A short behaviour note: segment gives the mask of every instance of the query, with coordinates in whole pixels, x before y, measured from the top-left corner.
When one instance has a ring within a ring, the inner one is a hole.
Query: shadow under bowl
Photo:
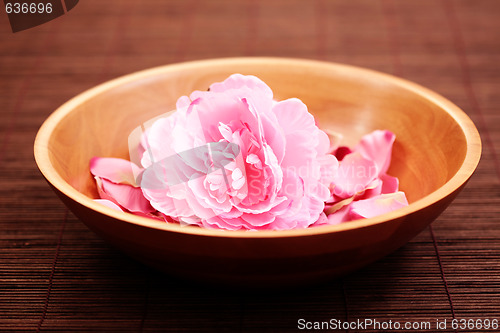
[[[382,257],[400,247],[430,224],[454,199],[477,167],[481,153],[481,142],[476,127],[463,111],[442,96],[411,82],[374,71],[345,65],[307,60],[276,58],[227,58],[169,65],[139,72],[104,83],[75,97],[56,110],[40,128],[34,146],[36,162],[43,175],[68,208],[93,231],[115,246],[138,260],[172,274],[200,281],[246,286],[288,285],[319,281],[350,272]],[[89,161],[93,156],[129,158],[127,138],[131,131],[148,120],[175,108],[177,98],[197,90],[206,90],[211,83],[223,80],[233,73],[256,75],[270,86],[278,100],[297,97],[305,103],[322,128],[343,133],[345,145],[353,145],[365,134],[377,129],[386,129],[395,133],[396,137],[389,174],[398,177],[410,203],[408,207],[373,218],[336,225],[299,230],[250,232],[213,230],[169,224],[113,210],[91,200],[98,197],[94,180],[89,171]]]

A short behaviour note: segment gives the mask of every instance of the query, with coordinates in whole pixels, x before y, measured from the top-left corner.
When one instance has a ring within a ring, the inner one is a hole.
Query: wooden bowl
[[[36,162],[43,175],[69,209],[92,230],[112,244],[142,262],[173,274],[201,281],[247,286],[294,284],[318,281],[354,270],[378,259],[400,247],[431,223],[450,203],[464,186],[478,164],[481,153],[481,141],[475,126],[463,111],[442,96],[411,82],[374,71],[350,66],[316,61],[278,58],[230,58],[174,64],[142,71],[107,82],[78,95],[56,110],[43,124],[36,138],[34,148]],[[324,129],[331,129],[344,134],[347,145],[355,144],[361,136],[376,129],[387,129],[397,134],[389,174],[399,177],[402,190],[406,192],[410,206],[378,217],[335,225],[301,230],[256,232],[209,230],[196,227],[183,227],[116,211],[93,201],[97,196],[94,180],[89,171],[89,161],[93,156],[129,158],[127,137],[131,131],[145,121],[175,108],[176,99],[195,90],[206,90],[211,83],[222,80],[234,73],[257,75],[272,88],[278,100],[297,96],[306,104]]]

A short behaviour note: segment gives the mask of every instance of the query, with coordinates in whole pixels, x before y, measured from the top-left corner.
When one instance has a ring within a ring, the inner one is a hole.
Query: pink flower
[[[327,217],[323,214],[324,203],[330,195],[328,187],[337,171],[338,163],[336,158],[328,153],[330,146],[329,137],[316,126],[314,119],[300,100],[293,98],[278,102],[274,101],[271,89],[257,77],[235,74],[222,82],[211,85],[209,91],[195,91],[189,97],[183,96],[177,102],[177,111],[169,117],[157,120],[145,134],[145,150],[141,162],[145,170],[140,183],[144,196],[156,210],[182,223],[231,230],[282,230],[307,227]]]

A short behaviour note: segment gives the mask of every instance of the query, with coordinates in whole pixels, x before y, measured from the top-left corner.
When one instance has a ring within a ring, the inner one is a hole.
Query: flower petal
[[[122,184],[117,184],[103,178],[96,177],[99,193],[102,199],[106,199],[111,201],[129,211],[147,214],[152,212],[155,210],[144,196],[141,189],[133,186]]]
[[[328,215],[327,216],[328,219],[327,224],[332,225],[338,224],[351,220],[350,216],[349,215],[351,207],[351,205],[347,205],[333,213]]]
[[[249,224],[252,228],[255,227],[261,227],[267,225],[271,223],[275,220],[275,216],[268,212],[264,212],[266,213],[256,214],[243,214],[242,213],[241,218]]]
[[[375,164],[372,160],[366,159],[359,153],[353,153],[346,156],[341,162],[336,176],[333,182],[334,187],[333,190],[333,194],[341,199],[350,197],[365,190],[370,183],[376,178],[377,169]]]
[[[384,194],[364,200],[355,201],[351,205],[351,215],[353,219],[366,218],[370,218],[393,211],[403,207],[408,206],[408,202],[404,193],[405,192],[395,192],[397,193]]]
[[[360,152],[363,157],[374,161],[378,170],[378,175],[386,173],[390,164],[393,144],[395,140],[395,134],[387,130],[377,130],[362,137],[360,143],[355,147],[354,151]]]
[[[111,201],[106,199],[94,199],[94,201],[106,206],[115,210],[123,212],[123,210],[118,205]]]
[[[226,79],[222,82],[213,83],[210,87],[210,92],[220,93],[228,90],[235,89],[240,89],[244,87],[249,87],[253,92],[257,90],[263,92],[267,98],[273,99],[273,93],[269,86],[261,80],[255,76],[238,74],[233,74]]]
[[[285,154],[282,163],[283,167],[291,167],[300,168],[314,160],[317,155],[317,151],[313,148],[318,146],[320,138],[314,135],[319,130],[316,125],[313,116],[309,113],[305,104],[297,98],[292,98],[277,103],[273,106],[273,110],[278,120],[280,126],[283,130],[286,140],[286,145]],[[328,150],[329,141],[323,140],[320,142],[327,146],[320,150]]]
[[[176,105],[176,109],[181,109],[186,108],[190,105],[191,101],[189,97],[187,96],[182,96],[177,100]]]
[[[338,173],[339,163],[335,156],[330,154],[324,154],[326,155],[318,156],[317,160],[320,166],[320,172],[321,174],[320,179],[320,183],[329,186],[334,180],[336,174]]]
[[[397,192],[399,187],[399,181],[397,177],[393,177],[389,175],[385,174],[380,175],[380,180],[383,182],[381,192],[382,194],[393,193]]]
[[[327,225],[328,219],[325,213],[323,212],[322,212],[319,217],[317,221],[312,224],[311,226],[318,226]]]
[[[138,166],[131,162],[120,158],[107,158],[95,157],[90,160],[90,170],[93,175],[103,179],[105,179],[116,184],[127,184],[137,188],[136,177],[138,177],[142,170]]]

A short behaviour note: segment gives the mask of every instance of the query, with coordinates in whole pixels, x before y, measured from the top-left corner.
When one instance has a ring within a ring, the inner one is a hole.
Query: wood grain
[[[500,318],[500,182],[498,156],[500,148],[500,123],[498,113],[500,82],[498,0],[412,1],[313,1],[307,7],[303,1],[234,1],[214,0],[209,2],[152,0],[146,5],[132,0],[82,1],[68,14],[42,26],[12,35],[5,15],[0,15],[1,54],[0,63],[0,317],[0,331],[112,331],[293,331],[299,318],[314,320],[373,318],[395,321],[451,319],[453,312],[457,318]],[[251,54],[320,59],[357,65],[397,74],[428,87],[444,95],[464,109],[476,124],[483,138],[488,137],[478,169],[464,190],[433,226],[442,272],[430,231],[425,230],[400,250],[376,263],[346,277],[321,286],[278,294],[231,294],[182,282],[148,269],[111,248],[69,213],[66,221],[66,210],[41,177],[33,160],[32,145],[36,131],[46,117],[62,103],[78,93],[108,79],[145,68],[186,60]],[[449,296],[442,281],[447,280]]]

